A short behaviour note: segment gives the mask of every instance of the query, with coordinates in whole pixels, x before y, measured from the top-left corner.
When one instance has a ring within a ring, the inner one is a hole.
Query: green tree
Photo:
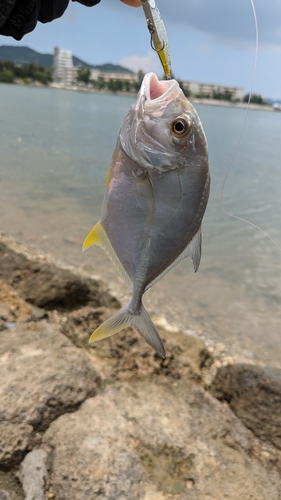
[[[90,78],[91,72],[90,68],[84,67],[82,67],[78,69],[77,77],[77,81],[80,81],[86,83],[84,84],[88,84],[90,82]]]
[[[178,80],[178,83],[184,94],[187,98],[191,96],[192,94],[189,87],[188,83],[185,83],[180,80]]]
[[[138,81],[140,85],[143,79],[145,74],[143,70],[141,68],[138,72]]]
[[[123,82],[123,90],[127,92],[130,92],[131,90],[131,82],[126,80],[126,81]]]
[[[251,100],[250,102],[255,104],[259,104],[263,105],[267,103],[266,102],[261,95],[257,94],[252,94],[251,96]],[[248,102],[249,100],[249,93],[243,97],[243,102]]]
[[[121,80],[115,79],[110,79],[107,84],[108,91],[109,90],[110,90],[114,92],[121,91],[123,88],[123,82]]]
[[[8,69],[0,71],[0,82],[5,83],[12,83],[14,80],[14,75],[13,71],[12,71]]]
[[[99,76],[97,81],[96,79],[96,84],[97,88],[101,90],[102,89],[106,87],[106,83],[104,77],[100,76]]]

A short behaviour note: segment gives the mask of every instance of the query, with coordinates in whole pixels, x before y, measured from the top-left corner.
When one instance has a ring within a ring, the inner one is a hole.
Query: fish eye
[[[190,122],[185,119],[187,118],[182,117],[178,117],[173,121],[171,125],[171,129],[174,134],[179,137],[183,137],[183,136],[187,135],[190,130],[192,125],[191,124]]]

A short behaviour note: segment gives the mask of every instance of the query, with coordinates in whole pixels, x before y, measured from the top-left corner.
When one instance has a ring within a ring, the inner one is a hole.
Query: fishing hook
[[[165,46],[165,42],[163,41],[162,47],[157,49],[154,45],[153,38],[154,33],[155,35],[155,27],[153,23],[150,19],[147,19],[147,27],[149,32],[151,36],[150,41],[151,48],[158,53],[163,50]]]

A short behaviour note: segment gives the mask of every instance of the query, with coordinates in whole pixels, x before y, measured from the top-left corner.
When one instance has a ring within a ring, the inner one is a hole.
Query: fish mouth
[[[144,96],[146,101],[155,101],[159,102],[161,100],[169,101],[177,97],[177,96],[181,91],[177,81],[173,79],[169,80],[159,80],[154,73],[149,73],[145,75],[142,83],[140,91],[140,96]]]

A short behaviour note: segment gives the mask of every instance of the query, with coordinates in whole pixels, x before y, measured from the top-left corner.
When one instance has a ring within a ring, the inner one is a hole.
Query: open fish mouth
[[[147,73],[144,78],[139,92],[138,103],[135,109],[140,109],[143,116],[147,115],[155,117],[153,118],[161,117],[169,103],[178,99],[181,93],[184,101],[185,101],[182,91],[178,83],[175,79],[167,80],[158,80],[157,76],[153,73]]]
[[[157,77],[154,73],[149,73],[145,75],[142,83],[140,91],[140,96],[145,97],[146,101],[159,101],[163,99],[165,102],[170,101],[176,98],[181,91],[181,90],[176,80],[173,79],[169,80],[163,80],[159,81]]]

